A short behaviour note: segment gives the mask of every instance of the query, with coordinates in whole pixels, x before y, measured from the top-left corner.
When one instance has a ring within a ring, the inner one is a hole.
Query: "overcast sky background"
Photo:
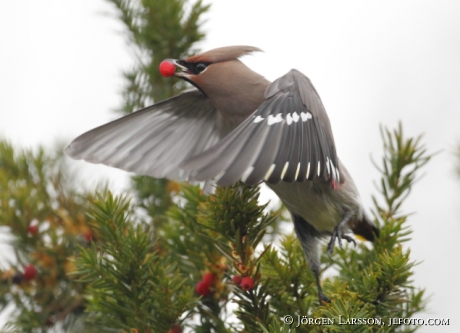
[[[415,285],[425,289],[431,298],[423,318],[451,318],[451,327],[423,327],[420,332],[457,332],[459,327],[457,304],[460,297],[459,279],[460,227],[460,182],[454,171],[455,160],[453,152],[460,139],[460,1],[242,1],[208,1],[212,6],[204,26],[207,37],[199,46],[204,50],[226,45],[245,44],[259,47],[265,51],[243,59],[251,68],[273,80],[295,67],[311,79],[321,97],[330,117],[339,155],[353,176],[368,210],[372,206],[371,195],[376,193],[373,183],[380,176],[370,161],[370,154],[379,162],[382,152],[379,124],[393,128],[402,120],[406,135],[415,136],[424,133],[423,141],[430,152],[441,151],[425,168],[425,175],[416,185],[404,208],[404,212],[414,212],[409,222],[414,232],[409,246],[412,252],[412,259],[422,263],[415,267]],[[117,117],[112,110],[121,105],[122,71],[134,63],[123,34],[124,28],[115,17],[115,10],[108,1],[98,0],[65,1],[59,0],[24,0],[0,2],[0,135],[24,147],[35,147],[39,144],[52,145],[58,137],[68,142],[80,134]],[[85,165],[85,175],[88,185],[107,175],[112,180],[113,188],[121,191],[127,183],[126,173],[102,166],[92,167],[83,162],[76,162],[76,168]]]

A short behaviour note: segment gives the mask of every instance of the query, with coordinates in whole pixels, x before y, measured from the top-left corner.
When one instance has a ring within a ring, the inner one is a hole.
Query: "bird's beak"
[[[164,61],[170,62],[176,66],[176,72],[171,76],[180,77],[187,77],[192,74],[189,69],[185,66],[184,65],[185,62],[183,60],[171,59],[165,59]]]

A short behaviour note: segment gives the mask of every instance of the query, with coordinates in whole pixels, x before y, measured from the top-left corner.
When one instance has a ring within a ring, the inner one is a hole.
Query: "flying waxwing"
[[[220,186],[227,186],[239,181],[255,186],[263,181],[276,193],[291,213],[296,233],[311,269],[316,279],[320,303],[331,301],[323,294],[320,282],[320,266],[318,245],[321,238],[330,237],[327,250],[331,255],[336,239],[341,247],[341,239],[354,243],[354,239],[344,233],[350,230],[372,242],[378,234],[378,230],[367,218],[361,205],[357,189],[350,175],[337,156],[333,135],[329,119],[319,96],[311,82],[305,75],[294,69],[271,83],[241,62],[238,58],[260,49],[250,46],[231,46],[214,49],[182,60],[165,59],[160,66],[160,72],[165,76],[175,76],[192,84],[194,88],[92,130],[78,137],[65,149],[65,153],[72,158],[103,164],[139,174],[176,180],[213,181]]]

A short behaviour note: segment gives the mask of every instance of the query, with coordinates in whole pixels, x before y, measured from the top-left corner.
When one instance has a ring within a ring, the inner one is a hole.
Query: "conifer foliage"
[[[375,198],[375,219],[381,234],[372,247],[360,242],[357,248],[336,248],[331,262],[325,255],[322,259],[324,270],[336,269],[338,274],[323,281],[324,287],[333,300],[329,305],[318,306],[314,278],[307,267],[300,247],[293,234],[284,235],[280,242],[264,241],[267,228],[276,221],[277,214],[268,213],[258,203],[258,189],[240,184],[227,188],[217,188],[215,195],[205,196],[197,186],[176,183],[174,187],[174,200],[163,217],[166,223],[156,224],[135,215],[136,206],[125,197],[115,197],[106,190],[94,196],[79,194],[67,186],[59,160],[42,152],[16,151],[4,140],[0,148],[1,223],[12,232],[15,256],[7,268],[1,271],[1,303],[15,302],[17,310],[9,326],[28,331],[44,331],[51,326],[74,327],[76,322],[86,320],[82,331],[171,332],[188,328],[196,332],[321,332],[327,327],[339,332],[348,330],[347,325],[337,325],[338,318],[369,318],[410,317],[424,308],[423,291],[414,287],[411,279],[414,262],[409,259],[410,251],[400,245],[411,238],[406,216],[401,211],[401,205],[412,187],[417,172],[429,159],[419,139],[404,138],[401,125],[396,131],[382,130],[385,142],[380,192],[382,199]],[[323,325],[312,323],[295,327],[282,322],[287,316],[331,319],[336,322]],[[374,323],[353,327],[356,331],[373,332],[412,331],[417,327],[384,327]]]
[[[294,234],[282,230],[282,211],[267,212],[267,205],[259,205],[259,189],[241,184],[217,189],[213,195],[204,195],[198,186],[145,179],[133,183],[132,191],[116,196],[102,187],[93,193],[85,193],[72,187],[61,157],[40,149],[36,152],[15,148],[5,140],[0,142],[0,230],[13,246],[13,254],[0,255],[0,305],[15,304],[15,310],[4,330],[26,332],[127,332],[132,333],[223,332],[413,332],[418,327],[382,325],[391,317],[409,318],[425,307],[424,290],[416,288],[412,277],[414,264],[407,243],[410,238],[409,218],[402,208],[420,170],[430,158],[419,138],[406,138],[400,125],[394,131],[382,128],[384,154],[381,163],[375,163],[381,173],[373,210],[374,220],[380,230],[380,235],[373,245],[360,241],[356,246],[336,247],[331,259],[322,255],[323,287],[332,303],[318,305],[315,279],[308,268],[302,251]],[[120,17],[128,28],[129,40],[139,48],[142,61],[133,71],[125,74],[128,84],[125,90],[125,112],[143,106],[146,101],[165,98],[180,87],[173,87],[157,74],[157,65],[165,56],[191,54],[191,47],[204,36],[199,30],[199,18],[209,8],[198,1],[188,5],[182,0],[161,1],[149,0],[109,0],[119,8]],[[350,318],[361,319],[359,324],[345,324]]]
[[[74,262],[79,246],[86,247],[95,235],[88,223],[86,213],[92,200],[90,195],[76,192],[66,176],[62,156],[46,153],[41,147],[37,152],[15,149],[7,140],[1,140],[0,145],[0,231],[3,240],[8,239],[11,246],[0,254],[0,310],[13,303],[16,310],[10,322],[11,329],[28,332],[34,328],[37,332],[44,331],[58,321],[66,324],[80,315],[85,307],[84,295],[85,284],[76,282],[70,274],[76,269]]]

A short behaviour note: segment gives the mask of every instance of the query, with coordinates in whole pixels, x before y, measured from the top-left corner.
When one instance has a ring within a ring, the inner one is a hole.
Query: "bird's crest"
[[[228,61],[234,59],[244,56],[253,52],[261,52],[262,50],[256,47],[240,45],[235,46],[230,46],[217,48],[185,59],[186,63],[194,63],[203,62],[212,63]]]

